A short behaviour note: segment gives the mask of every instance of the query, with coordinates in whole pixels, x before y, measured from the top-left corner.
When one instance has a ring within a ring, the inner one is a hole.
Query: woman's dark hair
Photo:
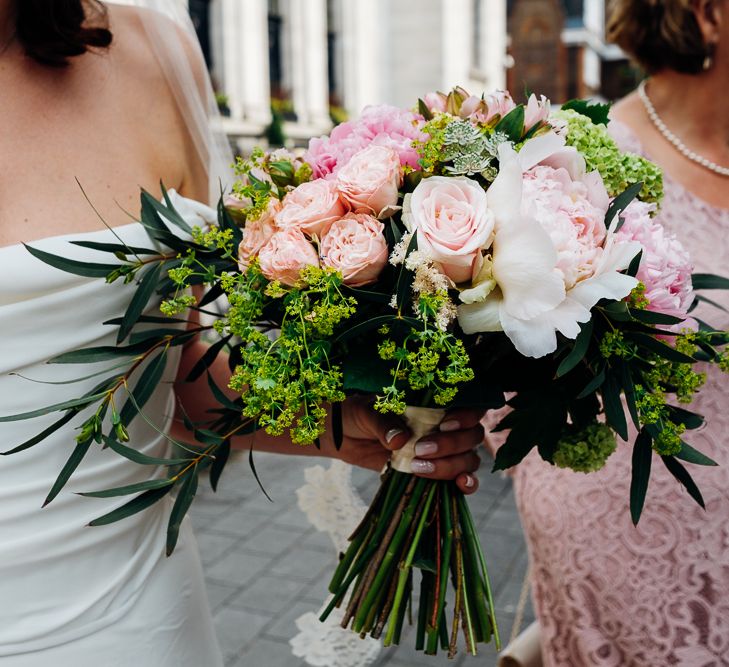
[[[112,34],[108,28],[107,10],[99,0],[17,0],[16,29],[16,37],[29,56],[38,62],[48,66],[61,67],[68,65],[70,58],[84,54],[92,47],[105,48],[109,46],[112,40]]]

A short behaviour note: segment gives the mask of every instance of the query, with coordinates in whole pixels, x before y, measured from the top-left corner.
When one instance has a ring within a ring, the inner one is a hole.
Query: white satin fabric
[[[197,548],[188,519],[183,522],[177,547],[170,559],[165,556],[166,524],[172,500],[163,501],[137,515],[107,526],[87,527],[89,521],[128,501],[130,497],[94,500],[74,493],[104,489],[165,475],[165,471],[154,466],[141,466],[95,444],[58,498],[43,509],[40,505],[73,448],[81,414],[41,443],[26,451],[0,458],[0,663],[5,667],[38,667],[53,664],[63,667],[146,667],[215,667],[222,664],[206,596]],[[79,377],[113,365],[109,362],[85,365],[47,365],[48,358],[77,348],[115,344],[115,328],[101,323],[124,313],[135,285],[105,284],[104,279],[87,279],[57,270],[32,257],[21,244],[0,249],[0,415],[20,413],[82,395],[106,376],[95,377],[75,384],[39,384],[13,374],[47,382]],[[49,238],[30,244],[45,251],[95,262],[107,262],[109,256],[68,244],[69,240],[117,241],[109,230]],[[176,372],[178,355],[170,355],[165,379],[143,410],[164,430],[169,427],[175,405],[170,383]],[[25,421],[0,423],[0,451],[10,450],[59,418],[57,413]],[[139,417],[130,428],[131,446],[156,457],[168,454],[169,443]],[[126,243],[146,247],[151,243],[142,225],[135,223],[114,230]]]

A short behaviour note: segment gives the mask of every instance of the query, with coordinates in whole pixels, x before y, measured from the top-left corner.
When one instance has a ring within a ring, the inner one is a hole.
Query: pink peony
[[[303,268],[308,265],[319,266],[319,261],[317,251],[311,243],[298,228],[290,228],[285,230],[275,232],[264,246],[260,249],[259,260],[261,271],[269,280],[277,280],[286,285],[293,286],[299,281],[300,273]]]
[[[337,172],[336,183],[342,197],[352,208],[355,212],[371,213],[376,217],[386,214],[388,210],[397,205],[401,178],[400,164],[398,155],[393,148],[375,145],[371,145],[358,153],[343,167]]]
[[[276,216],[276,224],[280,229],[297,228],[311,237],[315,235],[321,237],[326,231],[331,223],[345,214],[348,210],[346,204],[341,200],[335,182],[318,179],[300,185],[286,195],[280,212]]]
[[[417,233],[418,249],[438,263],[444,273],[455,283],[462,283],[473,279],[479,272],[483,263],[482,250],[490,246],[494,231],[494,217],[487,205],[486,193],[476,181],[463,177],[448,177],[434,176],[421,181],[411,195],[406,196],[404,208],[403,219],[409,230]]]
[[[388,247],[383,234],[384,225],[369,214],[350,213],[332,224],[322,239],[320,249],[322,264],[339,270],[343,276],[344,283],[355,287],[375,282],[388,260]]]
[[[573,180],[565,169],[539,165],[524,173],[522,209],[525,214],[537,220],[550,237],[558,255],[557,268],[561,273],[567,290],[583,280],[592,276],[602,253],[602,245],[606,235],[604,220],[608,202],[606,192],[603,198],[604,185],[600,179]]]
[[[386,105],[367,106],[359,119],[343,123],[334,128],[329,137],[313,138],[303,158],[311,165],[316,178],[332,178],[355,154],[372,144],[393,148],[398,154],[401,166],[408,165],[415,169],[419,169],[417,152],[413,146],[413,141],[424,141],[428,136],[421,131],[424,121],[422,117],[409,111]]]
[[[655,209],[655,205],[634,200],[623,212],[624,224],[617,233],[618,238],[637,241],[643,248],[639,270],[636,277],[645,285],[645,296],[649,303],[648,309],[681,318],[686,318],[694,297],[691,279],[693,267],[689,254],[674,235],[667,232],[661,224],[650,215]],[[688,321],[678,328],[695,327],[695,321]]]
[[[276,228],[274,220],[275,216],[281,209],[281,202],[274,197],[271,197],[267,208],[256,220],[247,220],[243,230],[243,238],[239,245],[238,252],[238,265],[241,272],[245,272],[249,266],[250,262],[260,251],[263,246],[266,245],[275,232]]]

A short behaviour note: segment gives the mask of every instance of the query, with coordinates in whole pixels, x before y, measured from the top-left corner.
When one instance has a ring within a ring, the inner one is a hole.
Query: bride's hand
[[[483,441],[484,431],[480,423],[483,411],[459,409],[448,412],[441,423],[440,430],[421,439],[426,451],[417,451],[413,472],[419,476],[435,479],[454,479],[461,490],[468,495],[478,489],[478,480],[473,473],[479,468],[480,459],[475,450]],[[403,447],[411,435],[402,419],[395,415],[378,413],[372,408],[370,399],[354,397],[344,402],[342,414],[343,422],[343,440],[341,449],[335,456],[352,464],[380,471],[388,460],[392,451]]]

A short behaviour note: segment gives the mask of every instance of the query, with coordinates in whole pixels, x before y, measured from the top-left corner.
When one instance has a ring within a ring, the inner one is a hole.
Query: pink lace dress
[[[533,565],[533,596],[542,631],[542,647],[545,666],[700,667],[729,665],[729,435],[729,379],[713,368],[693,408],[707,417],[708,424],[690,433],[689,442],[719,463],[719,467],[703,467],[687,464],[704,497],[707,511],[701,510],[655,457],[645,508],[638,527],[632,525],[628,506],[632,446],[621,442],[603,470],[587,475],[548,466],[534,451],[514,471],[515,490]],[[729,210],[715,208],[696,198],[678,184],[666,178],[666,195],[660,216],[664,225],[686,245],[699,272],[729,273]],[[610,129],[623,149],[641,153],[641,145],[626,127],[613,122]],[[713,307],[698,314],[718,327],[729,328],[729,315]],[[719,293],[712,296],[729,308],[729,298]]]

